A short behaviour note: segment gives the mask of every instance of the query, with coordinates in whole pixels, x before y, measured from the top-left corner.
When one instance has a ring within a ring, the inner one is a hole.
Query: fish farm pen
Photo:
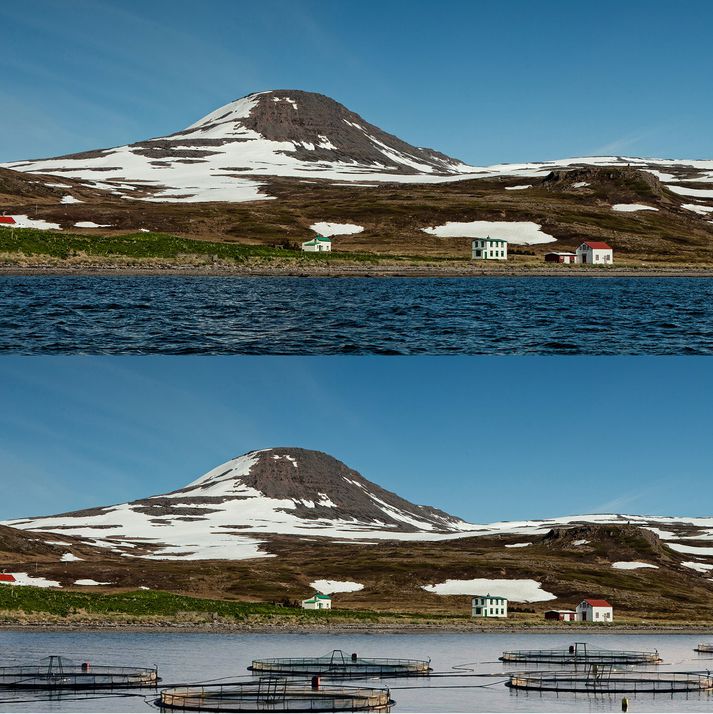
[[[262,678],[238,684],[222,685],[193,686],[163,690],[157,703],[161,708],[191,711],[220,712],[337,712],[384,711],[394,704],[388,689],[323,686],[313,679],[312,684],[273,678]]]
[[[63,689],[67,690],[88,689],[108,689],[156,686],[159,681],[157,668],[98,666],[85,662],[78,664],[59,656],[50,656],[34,666],[8,666],[0,667],[0,689]]]
[[[547,692],[600,694],[631,693],[674,694],[678,693],[705,692],[713,690],[713,675],[693,672],[644,672],[618,671],[607,668],[597,668],[597,665],[591,665],[587,672],[565,671],[512,673],[506,685],[512,689]]]
[[[500,661],[507,663],[524,663],[575,664],[659,664],[662,660],[657,651],[650,652],[610,650],[588,647],[586,643],[577,643],[564,649],[516,650],[503,652]]]
[[[693,651],[700,653],[713,653],[713,643],[699,643]]]
[[[431,672],[430,660],[375,658],[363,658],[354,653],[349,655],[340,650],[335,650],[329,654],[312,658],[277,658],[253,660],[249,670],[255,673],[269,674],[317,675],[339,678],[421,676],[426,676]]]

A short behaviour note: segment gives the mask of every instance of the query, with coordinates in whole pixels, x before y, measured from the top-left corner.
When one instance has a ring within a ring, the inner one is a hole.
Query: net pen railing
[[[628,664],[640,664],[649,663],[654,664],[662,661],[658,651],[634,651],[602,649],[578,646],[561,649],[541,649],[504,651],[499,659],[504,662],[551,662],[558,663],[579,662],[583,663],[592,662]]]
[[[159,682],[158,668],[150,668],[81,664],[80,665],[61,662],[58,659],[47,664],[29,665],[16,665],[0,667],[0,688],[52,689],[63,688],[68,689],[91,688],[153,686]]]
[[[359,657],[355,655],[343,655],[339,650],[329,655],[317,657],[254,659],[248,669],[255,673],[309,674],[349,676],[370,675],[394,676],[405,675],[425,675],[431,671],[430,660],[409,659],[401,658],[385,658]]]
[[[322,687],[315,689],[308,685],[285,682],[266,682],[262,680],[258,683],[222,685],[191,686],[161,690],[159,704],[163,708],[195,711],[234,712],[281,711],[290,712],[329,712],[376,711],[388,709],[393,704],[389,689],[380,689],[345,687]]]
[[[591,671],[585,674],[577,674],[570,671],[540,673],[524,672],[511,674],[506,685],[514,689],[562,692],[611,693],[674,693],[713,690],[713,677],[710,673],[688,672],[668,672],[664,673],[654,672],[608,671],[601,672]]]

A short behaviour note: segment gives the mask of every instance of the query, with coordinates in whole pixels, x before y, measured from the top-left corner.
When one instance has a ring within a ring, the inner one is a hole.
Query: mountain
[[[0,553],[4,567],[24,584],[70,588],[135,589],[139,587],[238,600],[298,600],[317,588],[338,592],[339,606],[394,611],[453,613],[468,611],[467,594],[484,589],[506,593],[514,602],[528,602],[540,612],[548,607],[573,607],[583,595],[613,599],[619,612],[638,617],[698,621],[713,616],[710,597],[713,590],[713,518],[700,518],[598,514],[475,525],[430,506],[416,505],[370,481],[335,458],[322,452],[290,447],[252,451],[223,463],[180,489],[130,502],[44,517],[19,519],[0,524]]]
[[[371,124],[339,103],[324,95],[296,90],[275,90],[251,94],[218,108],[182,131],[120,147],[89,151],[49,159],[15,162],[4,166],[26,172],[39,172],[85,179],[93,185],[127,197],[161,201],[240,201],[270,197],[259,190],[263,184],[251,177],[287,176],[311,179],[401,181],[417,180],[421,177],[441,178],[469,172],[470,166],[431,149],[415,147]]]
[[[648,171],[670,187],[673,192],[695,200],[713,197],[713,161],[652,159],[619,156],[587,157],[535,163],[505,164],[477,168],[434,150],[414,146],[372,124],[338,102],[321,94],[292,89],[253,93],[218,108],[181,131],[119,147],[94,150],[52,158],[7,163],[2,166],[24,172],[49,174],[85,181],[87,186],[126,198],[161,202],[248,201],[273,198],[270,178],[289,177],[308,182],[353,183],[436,183],[507,176],[544,179],[551,171],[585,167],[630,167]]]
[[[417,539],[457,534],[474,528],[462,520],[432,507],[415,505],[371,482],[333,457],[320,452],[296,448],[274,448],[245,454],[220,465],[186,486],[173,492],[118,505],[84,510],[47,517],[12,521],[7,524],[24,529],[39,529],[84,538],[92,545],[106,547],[115,552],[151,558],[236,559],[264,556],[268,554],[259,547],[265,540],[252,535],[279,534],[354,539]]]
[[[517,536],[525,539],[543,536],[554,529],[610,525],[643,528],[655,534],[672,550],[705,564],[713,552],[708,543],[713,536],[713,518],[696,518],[600,514],[474,525],[436,508],[414,504],[372,482],[326,453],[292,447],[282,447],[249,452],[220,465],[183,487],[168,493],[111,506],[93,508],[50,516],[19,519],[3,523],[16,529],[61,534],[93,548],[104,548],[121,556],[157,559],[215,559],[238,560],[270,556],[272,543],[280,538],[337,543],[376,543],[386,541],[435,542],[472,537],[484,538]]]

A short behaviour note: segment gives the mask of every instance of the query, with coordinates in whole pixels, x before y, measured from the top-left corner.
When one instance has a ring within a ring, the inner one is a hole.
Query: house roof
[[[319,237],[319,236],[305,242],[301,245],[316,245],[320,243],[332,243],[331,238],[326,237]]]
[[[0,224],[9,224],[11,225],[16,223],[15,219],[11,216],[0,216]]]
[[[551,251],[545,254],[546,255],[552,255],[567,256],[571,256],[576,257],[576,253],[570,252],[555,251]]]
[[[604,242],[596,241],[587,241],[582,244],[594,249],[606,249],[611,250],[611,246]]]
[[[0,573],[0,582],[15,582],[15,578],[12,574]]]
[[[304,601],[305,602],[315,602],[318,600],[330,600],[332,599],[330,595],[326,595],[317,593],[310,598]]]
[[[576,614],[576,610],[547,610],[545,614],[549,613],[568,614]]]
[[[487,598],[493,600],[507,601],[507,598],[499,596],[489,595],[491,594],[484,595],[480,594],[482,595],[474,595],[473,598]]]
[[[588,604],[593,607],[612,607],[608,601],[601,599],[587,599],[583,602],[589,603]]]

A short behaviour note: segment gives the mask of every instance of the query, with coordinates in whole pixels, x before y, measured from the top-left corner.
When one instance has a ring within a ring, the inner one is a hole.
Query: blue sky
[[[327,451],[379,484],[415,502],[434,505],[476,522],[606,511],[676,515],[710,515],[711,439],[713,376],[710,360],[693,358],[383,358],[184,357],[50,357],[0,358],[0,484],[0,518],[48,514],[89,506],[106,505],[179,488],[224,461],[246,451],[273,446],[297,446]]]
[[[474,164],[614,153],[675,158],[713,158],[713,137],[711,133],[713,56],[710,51],[713,4],[707,0],[560,0],[491,2],[471,0],[266,0],[257,3],[209,0],[199,5],[193,0],[25,0],[0,4],[3,38],[0,48],[0,161],[39,157],[120,144],[180,130],[225,102],[257,90],[295,88],[327,93],[381,127],[419,146],[431,146]]]

